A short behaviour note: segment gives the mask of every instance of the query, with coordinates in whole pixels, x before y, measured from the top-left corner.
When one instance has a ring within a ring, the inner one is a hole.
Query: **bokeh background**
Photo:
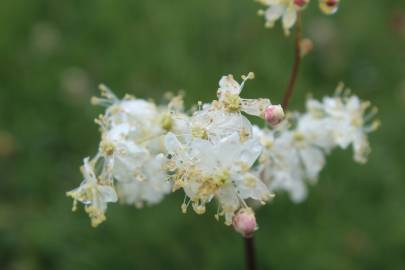
[[[176,0],[85,0],[2,0],[0,10],[0,270],[61,269],[244,269],[243,243],[239,236],[221,223],[217,223],[211,214],[200,216],[180,213],[181,194],[173,194],[156,206],[138,210],[132,207],[116,205],[109,207],[107,222],[93,230],[84,212],[71,213],[71,200],[63,193],[81,183],[79,169],[83,157],[96,153],[99,135],[93,120],[102,110],[89,105],[89,98],[97,93],[97,83],[105,82],[120,95],[126,93],[159,100],[165,91],[186,90],[186,104],[213,99],[220,75],[232,73],[238,76],[254,70],[257,79],[248,83],[244,97],[270,97],[273,102],[280,102],[292,64],[293,39],[284,37],[279,25],[273,30],[265,29],[263,19],[255,15],[260,5],[250,0],[212,0],[198,1]],[[405,1],[343,0],[339,11],[334,17],[320,14],[315,1],[304,13],[304,33],[314,41],[315,49],[304,61],[295,94],[290,108],[301,110],[308,92],[317,97],[333,93],[338,81],[343,81],[362,98],[370,100],[380,108],[381,129],[370,136],[373,150],[368,164],[362,166],[352,162],[352,151],[335,151],[329,158],[318,185],[312,187],[307,201],[298,205],[292,204],[286,195],[282,195],[257,213],[261,227],[255,236],[260,269],[405,269],[405,145]]]

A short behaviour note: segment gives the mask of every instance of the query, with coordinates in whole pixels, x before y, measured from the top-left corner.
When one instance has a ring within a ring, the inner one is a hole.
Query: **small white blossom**
[[[262,202],[264,202],[271,198],[271,195],[264,184],[253,174],[248,171],[261,153],[261,145],[256,139],[250,139],[242,143],[238,133],[232,134],[215,143],[199,138],[195,138],[190,142],[186,144],[181,143],[174,134],[170,133],[166,137],[166,146],[171,164],[169,167],[172,172],[172,179],[174,183],[174,189],[182,188],[189,199],[182,207],[185,212],[189,203],[191,203],[196,213],[201,214],[205,212],[205,205],[210,202],[213,198],[217,198],[221,210],[219,215],[224,215],[226,224],[230,225],[235,212],[242,207],[247,207],[245,200],[249,198]]]
[[[336,145],[344,149],[351,145],[353,146],[355,162],[366,163],[368,154],[371,150],[370,148],[367,134],[375,130],[379,127],[379,120],[372,120],[377,111],[378,110],[374,107],[370,109],[370,102],[362,102],[356,95],[348,96],[348,92],[343,95],[337,95],[333,97],[325,97],[321,104],[320,111],[325,114],[321,119],[329,122],[325,128],[331,135]]]
[[[223,76],[219,83],[219,88],[217,92],[219,102],[221,103],[225,111],[230,112],[239,112],[241,111],[247,113],[247,114],[264,118],[264,113],[267,107],[271,106],[270,100],[261,98],[257,99],[246,99],[240,98],[240,94],[243,88],[246,81],[254,78],[254,74],[251,72],[246,76],[242,76],[243,81],[240,85],[237,81],[235,81],[232,75]]]
[[[325,97],[321,102],[311,98],[307,100],[307,110],[304,114],[294,113],[276,129],[271,130],[254,127],[254,134],[260,141],[263,146],[263,151],[258,166],[255,170],[257,175],[266,183],[270,191],[287,191],[294,202],[299,202],[305,199],[307,194],[306,183],[316,183],[319,174],[325,165],[325,156],[331,152],[336,146],[346,149],[349,145],[353,145],[355,161],[365,163],[370,149],[367,134],[378,127],[379,121],[371,121],[376,111],[375,107],[367,112],[370,105],[368,102],[361,102],[357,96],[350,96],[348,92],[343,94],[339,93],[333,97]]]
[[[273,27],[276,21],[280,19],[282,20],[282,25],[285,33],[287,36],[290,32],[290,30],[296,22],[297,18],[297,13],[306,6],[309,0],[257,0],[262,4],[267,6],[267,10],[260,10],[259,14],[264,16],[266,20],[266,27]]]
[[[316,148],[311,147],[302,137],[288,130],[283,130],[278,134],[270,130],[261,130],[255,127],[254,134],[259,137],[264,149],[259,161],[259,165],[257,169],[257,173],[266,184],[271,192],[283,191],[287,191],[294,202],[301,202],[307,197],[307,191],[305,180],[310,179],[315,180],[324,163],[322,152],[318,152]],[[303,164],[303,158],[308,160]],[[308,164],[311,166],[306,166]]]
[[[114,181],[118,194],[118,198],[122,202],[140,207],[144,204],[154,204],[160,202],[166,194],[170,193],[171,187],[166,170],[165,157],[164,136],[167,132],[184,133],[188,125],[188,117],[182,113],[182,98],[178,96],[172,98],[168,105],[157,106],[152,102],[127,96],[123,99],[118,99],[106,86],[101,86],[102,98],[93,98],[93,103],[107,106],[106,113],[95,120],[100,125],[101,139],[99,151],[91,163],[99,166],[98,175],[92,171],[93,178],[112,185]],[[103,211],[89,213],[88,209],[92,209],[87,206],[86,210],[90,215],[93,221],[97,224],[105,220],[104,212],[106,208],[99,208]],[[71,192],[67,195],[72,196],[76,194]]]
[[[241,84],[234,80],[232,75],[223,76],[220,80],[219,84],[219,88],[217,92],[218,99],[209,104],[206,104],[190,118],[190,123],[191,133],[191,137],[206,139],[212,142],[215,142],[236,132],[240,135],[241,141],[248,139],[252,136],[252,126],[250,122],[242,113],[260,117],[264,119],[266,109],[271,106],[270,100],[265,98],[253,99],[244,99],[239,96],[246,81],[254,78],[254,74],[250,73],[246,76],[242,76],[243,80]]]
[[[89,161],[89,157],[84,159],[84,164],[81,168],[82,173],[84,177],[83,181],[78,188],[68,192],[66,194],[74,199],[74,203],[73,210],[76,210],[76,202],[79,201],[85,205],[85,210],[89,215],[91,219],[92,226],[96,226],[105,220],[105,212],[107,208],[107,203],[113,202],[117,202],[117,196],[114,188],[111,183],[107,183],[101,184],[99,180],[98,180],[94,171],[94,165]]]
[[[156,204],[160,202],[166,194],[170,192],[171,188],[169,181],[167,181],[168,177],[166,173],[166,160],[163,154],[160,154],[153,158],[147,158],[145,162],[142,165],[142,169],[138,172],[143,174],[142,175],[138,175],[128,179],[127,181],[118,181],[116,184],[116,188],[119,196],[122,201],[128,204],[132,204],[138,207],[142,207],[145,202],[149,204]]]
[[[265,17],[266,22],[265,26],[270,28],[274,26],[277,21],[281,19],[283,28],[286,35],[289,35],[290,29],[294,26],[297,21],[298,13],[302,10],[309,4],[310,0],[256,0],[267,7],[265,10],[259,10],[259,14]],[[319,0],[319,6],[322,12],[326,14],[332,14],[337,11],[340,0]]]

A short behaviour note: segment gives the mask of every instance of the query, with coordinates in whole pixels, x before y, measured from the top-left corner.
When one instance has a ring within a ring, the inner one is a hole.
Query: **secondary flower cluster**
[[[254,126],[254,134],[261,142],[264,147],[259,160],[259,164],[256,168],[256,172],[266,184],[271,192],[287,191],[294,202],[301,202],[307,197],[306,181],[312,184],[316,183],[319,173],[325,165],[325,156],[337,147],[345,149],[352,145],[354,156],[354,161],[365,164],[370,150],[367,134],[377,129],[379,125],[379,120],[372,120],[377,112],[377,107],[371,107],[369,102],[363,102],[356,96],[350,94],[349,90],[344,90],[340,84],[334,97],[324,97],[321,102],[310,97],[307,101],[305,114],[296,112],[289,114],[283,124],[274,129],[261,129]]]
[[[264,16],[266,21],[266,27],[273,27],[276,21],[277,21],[281,18],[284,31],[287,36],[290,32],[290,30],[296,22],[298,17],[298,13],[305,8],[309,4],[310,0],[256,0],[260,3],[266,6],[266,10],[259,10],[259,15]],[[339,4],[340,0],[318,0],[320,10],[326,14],[334,14],[338,9]]]
[[[206,104],[200,102],[197,109],[191,115],[185,113],[181,96],[172,97],[165,105],[156,105],[152,102],[127,96],[119,100],[107,87],[101,86],[102,98],[94,98],[93,103],[107,107],[106,112],[95,120],[100,127],[101,139],[98,152],[93,159],[85,158],[82,170],[84,179],[79,187],[67,193],[74,201],[74,210],[78,201],[83,203],[94,227],[104,221],[107,203],[119,201],[139,207],[160,202],[169,191],[183,190],[185,197],[180,209],[185,213],[191,207],[198,215],[206,212],[206,205],[213,201],[218,203],[217,219],[223,217],[227,225],[234,224],[236,230],[248,236],[257,228],[253,210],[249,205],[265,204],[272,199],[276,191],[288,191],[295,202],[303,200],[306,195],[306,180],[315,181],[325,162],[325,156],[335,147],[346,148],[352,144],[356,161],[365,162],[369,151],[367,134],[377,128],[377,122],[371,122],[375,109],[367,110],[370,103],[364,102],[342,90],[333,97],[326,97],[321,101],[308,99],[306,113],[289,113],[284,121],[284,113],[280,105],[272,105],[269,99],[244,99],[239,96],[246,81],[253,78],[253,73],[249,73],[240,85],[231,75],[221,77],[217,94],[218,99]],[[252,125],[245,114],[261,118],[270,126],[262,129]]]

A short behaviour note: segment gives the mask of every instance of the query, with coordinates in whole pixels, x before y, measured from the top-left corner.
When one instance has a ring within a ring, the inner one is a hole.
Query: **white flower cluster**
[[[168,153],[170,163],[169,167],[175,189],[182,188],[187,196],[181,208],[186,212],[190,203],[196,213],[201,214],[205,212],[205,205],[215,198],[220,205],[216,217],[224,215],[226,224],[230,225],[234,215],[240,208],[248,208],[245,200],[250,199],[264,203],[270,199],[272,195],[264,184],[251,170],[253,165],[261,153],[262,147],[258,139],[253,137],[252,124],[241,112],[264,118],[266,109],[272,106],[269,99],[242,99],[239,95],[247,79],[254,78],[251,72],[240,85],[235,81],[231,75],[222,77],[218,94],[218,99],[209,104],[203,105],[201,109],[191,116],[189,122],[189,131],[181,138],[170,132],[166,137],[165,143]]]
[[[127,96],[120,101],[106,86],[100,86],[103,98],[92,98],[94,104],[107,106],[105,114],[96,119],[96,123],[100,125],[101,139],[98,153],[93,159],[85,158],[82,170],[84,180],[80,187],[66,194],[74,199],[74,210],[77,201],[83,203],[92,221],[92,225],[96,226],[105,220],[105,212],[108,202],[115,202],[119,199],[123,203],[130,204],[140,207],[145,203],[150,204],[158,203],[170,190],[171,185],[168,181],[164,143],[164,136],[169,131],[181,134],[184,125],[187,125],[188,117],[182,113],[182,96],[175,96],[166,106],[157,106],[152,102]]]
[[[257,167],[256,172],[266,184],[270,191],[274,192],[281,191],[287,191],[294,202],[301,202],[306,198],[307,194],[306,182],[316,183],[319,174],[325,164],[325,156],[337,147],[345,149],[352,145],[355,162],[365,163],[370,150],[367,134],[377,129],[380,121],[372,119],[378,110],[374,107],[370,108],[370,103],[361,101],[357,96],[351,95],[348,90],[344,91],[341,84],[334,97],[325,97],[320,101],[310,98],[307,101],[305,114],[292,113],[282,125],[272,130],[255,127],[253,132],[260,140],[264,148]]]
[[[296,22],[298,17],[298,13],[305,8],[309,4],[310,0],[256,0],[260,3],[266,6],[266,10],[259,10],[259,15],[264,16],[266,21],[266,27],[270,28],[274,26],[275,22],[281,19],[284,31],[287,36],[290,32],[290,30]],[[319,9],[326,14],[333,14],[337,11],[339,4],[340,0],[319,0]]]
[[[119,201],[140,207],[144,204],[156,204],[172,190],[182,189],[186,195],[181,208],[184,214],[190,206],[198,214],[205,213],[207,204],[215,200],[218,204],[217,220],[222,215],[227,226],[235,222],[248,228],[251,233],[256,227],[253,210],[248,205],[253,202],[264,204],[274,197],[273,193],[282,190],[289,192],[294,201],[302,201],[306,195],[306,180],[315,181],[325,162],[325,155],[335,147],[346,148],[353,144],[356,161],[365,162],[369,151],[367,133],[377,128],[377,122],[369,123],[376,110],[366,111],[370,103],[361,102],[357,97],[341,93],[333,97],[326,97],[320,102],[313,99],[308,100],[306,114],[292,113],[283,122],[284,114],[280,105],[272,105],[269,99],[244,99],[239,96],[246,81],[253,78],[253,73],[249,73],[240,85],[231,75],[221,77],[217,94],[218,99],[206,104],[199,103],[196,111],[190,115],[185,114],[181,96],[173,97],[167,105],[157,106],[152,102],[128,96],[120,100],[105,87],[101,87],[103,98],[92,99],[94,103],[107,106],[106,112],[95,120],[100,125],[101,139],[98,153],[93,159],[85,158],[82,170],[84,180],[79,187],[67,193],[74,201],[75,210],[77,201],[82,202],[95,227],[104,220],[107,203]],[[251,124],[245,114],[263,118],[272,128],[262,129]],[[248,220],[235,219],[235,213],[244,213]]]

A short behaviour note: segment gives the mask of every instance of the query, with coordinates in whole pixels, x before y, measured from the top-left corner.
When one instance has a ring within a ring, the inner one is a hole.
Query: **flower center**
[[[199,126],[193,126],[191,129],[191,133],[193,137],[198,138],[200,138],[206,140],[208,139],[208,133],[206,129]]]
[[[241,100],[239,96],[239,95],[232,94],[228,93],[225,93],[223,101],[224,106],[226,111],[231,112],[236,112],[240,111],[241,105]]]
[[[170,113],[163,113],[160,119],[160,125],[164,130],[169,131],[173,128],[173,120]]]

